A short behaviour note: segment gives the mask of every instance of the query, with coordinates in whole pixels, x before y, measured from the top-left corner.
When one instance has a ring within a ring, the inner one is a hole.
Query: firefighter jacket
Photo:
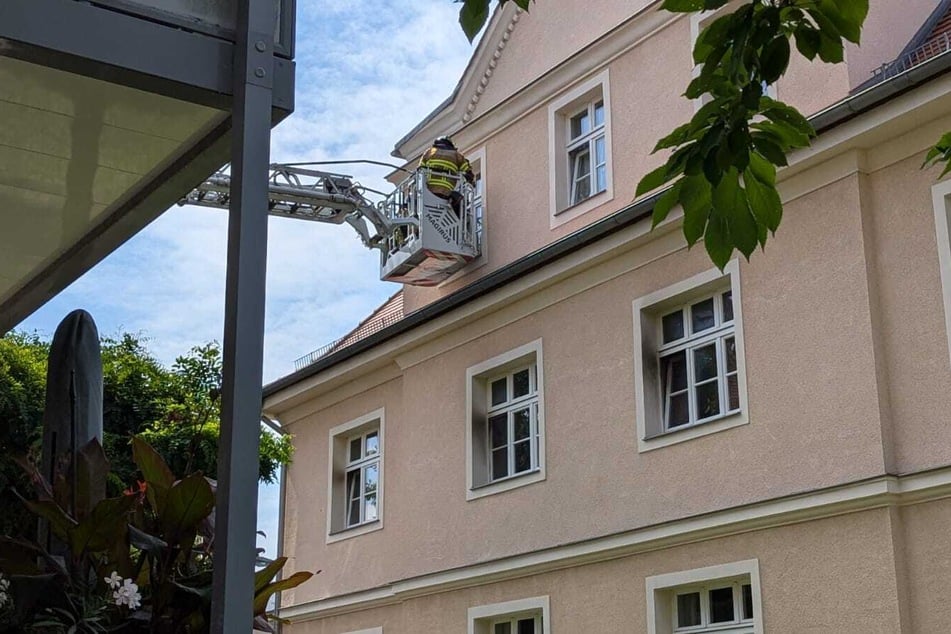
[[[434,147],[427,150],[422,156],[419,166],[423,168],[429,168],[431,172],[427,179],[427,187],[435,194],[447,199],[455,188],[459,175],[463,176],[471,183],[473,179],[471,168],[467,159],[458,150]]]

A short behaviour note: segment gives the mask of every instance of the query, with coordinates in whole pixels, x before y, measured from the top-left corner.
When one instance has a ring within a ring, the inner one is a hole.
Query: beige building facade
[[[820,134],[810,149],[796,153],[778,176],[785,209],[782,227],[750,264],[739,256],[720,272],[700,248],[687,250],[677,213],[651,232],[652,195],[634,201],[636,180],[663,160],[650,154],[655,140],[690,117],[696,105],[679,96],[692,75],[690,44],[707,19],[658,12],[659,2],[550,0],[523,14],[510,3],[496,13],[454,95],[397,144],[396,153],[411,164],[439,134],[451,134],[481,175],[484,254],[455,277],[435,288],[406,287],[400,296],[402,319],[332,352],[266,388],[265,413],[294,435],[296,456],[285,477],[281,542],[290,569],[323,570],[312,581],[283,595],[280,612],[292,634],[578,634],[944,633],[951,631],[951,608],[944,599],[951,577],[951,182],[920,168],[926,150],[951,124],[951,55],[938,51],[900,68],[886,65],[938,40],[950,2],[873,0],[862,47],[849,47],[845,64],[830,66],[796,60],[775,93],[811,116]]]

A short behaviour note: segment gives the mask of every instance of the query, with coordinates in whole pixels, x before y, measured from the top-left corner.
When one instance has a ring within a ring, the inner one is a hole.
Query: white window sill
[[[553,229],[574,219],[600,206],[609,202],[613,199],[613,189],[609,186],[608,188],[589,197],[581,201],[558,211],[554,213],[550,223],[550,229]]]
[[[330,533],[327,537],[326,543],[329,544],[348,539],[379,530],[383,528],[382,519],[378,519]]]
[[[497,480],[491,482],[486,484],[476,486],[467,491],[467,501],[468,501],[514,489],[544,480],[546,476],[543,469],[537,469],[532,471],[522,473]]]
[[[736,412],[689,425],[684,425],[678,428],[638,439],[638,449],[641,453],[683,442],[726,430],[749,423],[748,417],[745,411],[741,410]]]

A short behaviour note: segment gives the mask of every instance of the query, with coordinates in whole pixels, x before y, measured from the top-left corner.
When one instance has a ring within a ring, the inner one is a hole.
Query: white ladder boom
[[[366,189],[349,176],[304,168],[292,165],[272,164],[269,169],[268,214],[334,224],[347,223],[356,230],[365,246],[381,252],[381,279],[405,284],[431,286],[445,280],[479,255],[481,243],[481,205],[475,206],[472,187],[457,175],[440,177],[455,180],[459,199],[454,209],[447,200],[435,196],[426,186],[430,170],[417,170],[389,195]],[[179,201],[179,206],[188,204],[223,209],[229,209],[231,194],[230,172],[224,168],[208,178]],[[364,194],[369,191],[385,197],[378,203],[371,202]]]

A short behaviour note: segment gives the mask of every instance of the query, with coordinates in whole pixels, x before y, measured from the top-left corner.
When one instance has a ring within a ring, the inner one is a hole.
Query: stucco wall
[[[911,629],[900,630],[896,593],[896,576],[892,550],[892,529],[887,510],[877,510],[730,537],[500,582],[410,599],[401,604],[287,626],[288,634],[334,634],[381,626],[385,634],[414,634],[418,632],[465,633],[468,607],[546,595],[550,596],[552,633],[617,633],[646,631],[647,607],[645,580],[648,576],[755,558],[759,560],[765,631],[774,634],[890,634]],[[940,589],[935,583],[918,602],[938,618],[948,615],[940,599]],[[938,629],[916,629],[919,634],[944,632]],[[936,526],[927,519],[920,529],[933,530]],[[928,566],[933,569],[943,565],[939,563]]]
[[[740,266],[750,424],[647,453],[637,453],[634,412],[632,300],[711,268],[704,251],[686,251],[677,232],[670,232],[427,343],[420,362],[403,360],[403,378],[292,423],[299,456],[288,474],[301,566],[336,568],[347,563],[347,575],[327,574],[311,586],[314,592],[344,592],[412,576],[776,497],[858,480],[885,472],[879,385],[876,380],[866,256],[866,244],[860,207],[860,177],[854,174],[788,203],[783,228],[752,264]],[[467,503],[465,457],[465,374],[468,367],[538,338],[543,339],[547,481]],[[324,548],[325,518],[319,511],[326,499],[326,439],[329,428],[384,405],[387,411],[385,530]],[[917,390],[915,401],[930,409],[945,401]],[[947,368],[932,381],[934,393],[948,393]]]

